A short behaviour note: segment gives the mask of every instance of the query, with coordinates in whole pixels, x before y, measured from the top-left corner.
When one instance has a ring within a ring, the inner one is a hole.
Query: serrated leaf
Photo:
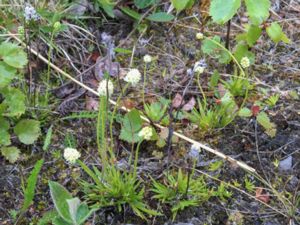
[[[15,127],[14,130],[15,133],[18,137],[21,142],[25,144],[33,144],[38,138],[41,132],[40,129],[40,122],[36,120],[28,119],[24,119],[20,121],[19,121]]]
[[[4,62],[13,67],[18,68],[23,68],[27,63],[27,56],[25,52],[17,45],[9,42],[3,42],[0,46],[0,55]]]
[[[242,117],[251,117],[252,115],[252,111],[249,109],[245,107],[241,109],[240,110],[238,113],[239,116]]]
[[[3,111],[3,115],[8,116],[18,116],[22,115],[25,111],[25,96],[19,89],[10,87],[9,87],[2,89],[0,92],[4,97],[5,100],[2,103],[0,108],[2,107],[6,109],[4,113]]]
[[[69,207],[67,201],[67,199],[72,199],[72,195],[61,185],[58,183],[53,181],[49,181],[50,193],[56,209],[60,216],[69,223],[72,223],[72,219],[69,212]]]
[[[283,41],[285,43],[290,43],[290,41],[287,36],[283,33],[282,29],[278,23],[274,22],[270,26],[266,28],[267,33],[272,40],[276,43],[281,42],[279,41]]]
[[[186,8],[186,7],[190,0],[171,0],[171,2],[174,7],[177,11],[178,12],[179,12]]]
[[[270,121],[270,120],[268,116],[265,112],[261,112],[257,115],[256,119],[257,117],[257,122],[262,126],[265,128],[266,132],[270,137],[274,137],[276,134],[276,125]]]
[[[0,62],[0,89],[3,88],[11,83],[11,81],[15,78],[16,74],[16,69],[12,67],[1,61]]]
[[[0,117],[0,146],[2,145],[6,146],[11,144],[10,137],[10,135],[8,131],[10,127],[10,126],[9,122],[2,117]]]
[[[1,150],[1,154],[11,163],[15,163],[18,159],[20,155],[20,150],[16,147],[2,147]]]
[[[174,19],[175,17],[173,15],[163,12],[156,12],[158,13],[154,13],[147,17],[146,18],[146,19],[157,22],[168,22]]]
[[[139,9],[143,9],[155,3],[155,0],[134,0],[134,2],[135,6]]]
[[[224,0],[212,0],[210,6],[210,11],[209,9],[210,16],[212,16],[213,21],[219,24],[223,24],[230,20],[236,13],[238,9],[239,9],[241,4],[241,0],[227,0],[225,3]]]
[[[250,61],[251,64],[253,64],[255,60],[255,58],[254,53],[253,53],[248,50],[248,46],[246,44],[240,43],[236,46],[235,52],[234,50],[234,55],[238,62],[240,62],[243,57],[247,57]]]
[[[44,160],[42,159],[38,161],[37,161],[30,175],[27,180],[27,185],[24,192],[24,202],[22,207],[22,211],[25,212],[31,204],[33,200],[34,196],[34,194],[38,177],[38,175],[42,167]]]
[[[121,139],[126,141],[130,143],[133,142],[137,142],[142,139],[138,136],[138,130],[139,132],[142,127],[142,120],[141,120],[139,111],[135,109],[133,109],[125,115],[122,123],[122,127],[121,131],[120,136]]]
[[[127,7],[121,7],[121,9],[124,13],[133,18],[136,20],[140,20],[142,16],[137,12]]]
[[[251,22],[256,25],[259,25],[269,17],[269,9],[271,5],[270,1],[268,0],[258,0],[260,1],[254,0],[245,0],[246,7],[250,18]]]
[[[259,38],[261,34],[262,30],[260,27],[252,25],[248,30],[247,33],[246,39],[249,46],[251,47],[256,43]]]

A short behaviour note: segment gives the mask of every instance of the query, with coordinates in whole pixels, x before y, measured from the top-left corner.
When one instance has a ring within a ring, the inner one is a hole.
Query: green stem
[[[99,101],[99,105],[97,121],[96,138],[97,145],[99,154],[102,162],[103,170],[105,171],[107,163],[107,149],[105,137],[106,116],[107,101],[105,96],[100,96]]]
[[[50,75],[51,69],[50,64],[50,60],[52,49],[54,34],[54,32],[52,32],[51,35],[49,47],[48,56],[48,64],[47,71],[46,84],[46,88],[45,99],[47,104],[48,104],[49,88]]]
[[[204,92],[200,83],[200,73],[197,73],[197,84],[203,97],[204,105],[205,103],[204,108],[206,108],[207,102],[206,96]]]
[[[134,165],[134,169],[133,174],[135,178],[137,174],[137,169],[138,157],[139,149],[142,142],[143,141],[140,141],[137,146],[135,154]]]

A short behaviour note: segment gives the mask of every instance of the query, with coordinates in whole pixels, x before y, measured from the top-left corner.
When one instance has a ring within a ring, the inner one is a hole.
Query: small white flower
[[[200,151],[200,146],[194,143],[191,147],[189,152],[188,153],[188,157],[194,160],[198,160],[197,161],[199,160],[200,153],[199,155]]]
[[[206,67],[200,66],[196,66],[198,67],[195,67],[194,71],[197,73],[202,74],[204,72],[205,68]]]
[[[204,60],[200,60],[198,61],[194,64],[193,71],[195,73],[197,73],[202,74],[207,66],[207,65]]]
[[[35,21],[39,20],[40,18],[39,14],[36,12],[35,8],[30,5],[31,4],[26,4],[24,11],[24,16],[26,21],[34,20]]]
[[[144,138],[146,140],[150,140],[153,134],[152,129],[152,128],[148,126],[149,127],[144,127],[138,134],[138,136]]]
[[[147,55],[144,56],[143,59],[145,63],[151,63],[152,61],[152,57],[151,56],[147,54]]]
[[[109,79],[108,81],[105,79],[100,82],[97,90],[100,96],[107,96],[107,90],[108,92],[109,97],[113,92],[114,87],[112,82]]]
[[[243,68],[248,68],[250,65],[250,61],[248,57],[244,57],[242,58],[240,63]]]
[[[203,33],[199,32],[196,34],[196,39],[201,40],[205,37],[204,36]]]
[[[73,148],[68,147],[64,149],[64,153],[63,155],[66,161],[73,164],[73,163],[77,162],[76,161],[81,155],[77,150]]]
[[[136,86],[141,79],[141,72],[140,74],[139,70],[135,69],[131,69],[127,74],[124,79],[127,82],[134,86]]]

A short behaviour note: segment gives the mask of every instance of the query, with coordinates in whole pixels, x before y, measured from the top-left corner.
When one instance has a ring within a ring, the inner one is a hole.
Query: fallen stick
[[[201,149],[205,150],[221,158],[230,162],[231,163],[235,164],[251,173],[256,173],[256,170],[245,163],[228,156],[221,152],[192,139],[182,134],[175,131],[174,130],[173,134],[181,139],[182,139],[188,142],[197,146]],[[21,44],[26,47],[35,55],[41,60],[47,64],[49,64],[51,68],[55,70],[82,87],[88,91],[98,96],[99,96],[98,92],[87,86],[74,78],[69,74],[62,70],[33,49],[28,46],[15,35],[10,33],[11,36]],[[165,129],[165,127],[164,127],[159,124],[154,124],[157,128],[161,129]],[[110,99],[108,100],[111,104],[116,106],[117,104],[116,102]],[[146,117],[142,116],[141,117],[144,121],[148,123],[150,122]],[[131,111],[122,105],[121,109],[128,112],[129,111]]]

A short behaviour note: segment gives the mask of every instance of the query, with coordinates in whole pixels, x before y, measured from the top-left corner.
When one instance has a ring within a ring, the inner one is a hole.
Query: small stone
[[[290,170],[292,167],[292,156],[289,156],[285,159],[280,161],[279,165],[279,169],[285,171]]]

